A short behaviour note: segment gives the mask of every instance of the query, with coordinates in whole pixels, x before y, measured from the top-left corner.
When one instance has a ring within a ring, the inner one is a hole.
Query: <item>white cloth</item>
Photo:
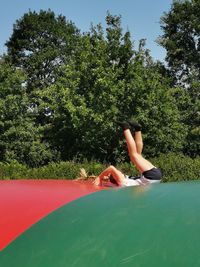
[[[140,177],[140,178],[133,180],[135,179],[131,179],[127,176],[126,175],[124,181],[123,186],[132,186],[147,185],[153,183],[158,183],[161,181],[159,180],[153,180],[147,179],[143,176]]]

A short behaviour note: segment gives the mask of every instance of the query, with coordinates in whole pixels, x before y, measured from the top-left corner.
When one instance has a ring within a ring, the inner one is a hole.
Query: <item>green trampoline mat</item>
[[[200,182],[190,182],[162,184],[153,185],[148,187],[132,187],[117,189],[106,190],[91,194],[70,203],[60,208],[43,219],[33,226],[2,251],[0,254],[0,266],[5,267],[98,267],[116,267],[120,266],[149,267],[200,267]]]

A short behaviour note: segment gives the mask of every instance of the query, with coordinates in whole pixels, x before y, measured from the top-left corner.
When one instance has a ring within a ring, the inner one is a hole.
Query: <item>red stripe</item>
[[[1,250],[32,225],[45,216],[54,210],[69,202],[70,202],[78,198],[101,189],[87,183],[81,183],[76,181],[62,180],[13,180],[11,181],[0,181],[0,250]]]

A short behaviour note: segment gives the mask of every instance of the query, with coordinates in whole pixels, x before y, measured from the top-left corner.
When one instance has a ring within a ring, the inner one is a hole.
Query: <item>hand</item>
[[[99,177],[97,177],[93,182],[94,185],[99,186],[101,185],[101,182]]]

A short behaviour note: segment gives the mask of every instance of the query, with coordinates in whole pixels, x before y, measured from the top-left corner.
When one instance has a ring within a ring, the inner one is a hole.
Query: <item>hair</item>
[[[94,181],[97,177],[98,176],[92,175],[88,175],[85,169],[84,168],[80,168],[80,171],[78,179],[77,177],[76,180],[87,181]]]

